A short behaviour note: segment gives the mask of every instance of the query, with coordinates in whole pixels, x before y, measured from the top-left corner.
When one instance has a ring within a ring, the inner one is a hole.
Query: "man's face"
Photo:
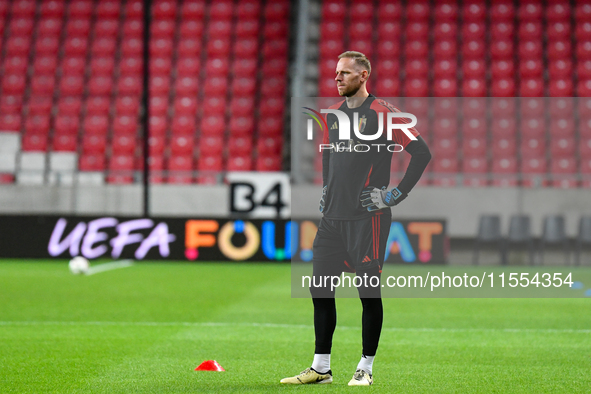
[[[355,63],[354,58],[341,58],[338,62],[336,70],[336,75],[335,80],[337,83],[337,88],[340,96],[350,97],[355,95],[367,79],[367,71]]]

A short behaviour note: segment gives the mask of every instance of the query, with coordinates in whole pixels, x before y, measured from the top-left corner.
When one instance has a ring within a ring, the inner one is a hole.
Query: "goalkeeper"
[[[345,113],[350,120],[352,140],[344,141],[339,140],[339,121],[337,115],[329,113],[326,117],[328,128],[324,135],[323,146],[333,146],[323,150],[323,192],[320,203],[320,210],[323,214],[313,246],[313,277],[340,276],[343,271],[354,272],[359,276],[376,277],[380,278],[391,221],[391,208],[403,201],[419,180],[431,157],[428,147],[414,128],[408,129],[413,138],[401,130],[395,128],[391,140],[387,140],[385,131],[377,140],[372,141],[371,150],[353,148],[367,141],[356,141],[353,126],[362,134],[375,135],[379,129],[379,116],[386,122],[388,112],[401,112],[386,101],[378,99],[367,92],[366,83],[371,72],[370,62],[362,53],[350,51],[340,55],[335,78],[339,95],[346,99],[331,107]],[[317,278],[310,289],[314,307],[315,351],[312,365],[297,376],[283,379],[282,383],[300,384],[311,383],[332,383],[330,362],[333,333],[336,327],[336,308],[334,291],[329,287],[315,287],[314,283],[321,283]],[[363,309],[362,316],[362,356],[349,385],[371,385],[373,381],[373,361],[377,351],[383,320],[383,311],[380,286],[360,286],[358,290]],[[412,156],[403,178],[396,188],[388,188],[393,151],[384,148],[393,143],[402,147]]]

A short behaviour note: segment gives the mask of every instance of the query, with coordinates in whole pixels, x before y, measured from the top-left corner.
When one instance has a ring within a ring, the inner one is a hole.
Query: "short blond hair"
[[[363,53],[355,51],[347,51],[338,56],[339,59],[346,58],[351,58],[355,60],[355,63],[363,68],[368,71],[368,75],[371,74],[371,65],[369,59]]]

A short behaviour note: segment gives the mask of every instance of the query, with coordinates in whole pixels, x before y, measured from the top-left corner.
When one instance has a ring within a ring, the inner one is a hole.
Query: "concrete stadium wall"
[[[543,217],[549,214],[562,214],[566,217],[568,234],[573,237],[577,232],[579,216],[583,214],[591,214],[591,192],[587,190],[497,188],[463,188],[417,187],[401,205],[393,209],[393,218],[439,218],[448,220],[448,233],[453,237],[473,237],[476,233],[479,215],[488,213],[501,215],[505,232],[509,223],[509,217],[514,214],[527,214],[531,216],[534,234],[540,235]],[[0,189],[0,214],[33,214],[37,213],[54,214],[105,215],[138,216],[142,214],[142,204],[141,185],[109,185],[97,187],[67,187],[3,185]],[[227,185],[206,186],[192,185],[152,185],[151,190],[151,212],[153,216],[207,217],[227,217],[229,208],[229,194]],[[320,218],[317,208],[321,189],[316,186],[292,186],[292,217],[297,218]]]

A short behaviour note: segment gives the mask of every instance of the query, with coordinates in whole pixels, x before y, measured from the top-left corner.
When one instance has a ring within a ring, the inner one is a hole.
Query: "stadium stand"
[[[583,187],[588,184],[589,139],[588,126],[591,116],[591,74],[591,3],[583,1],[495,1],[469,0],[461,2],[420,0],[411,2],[388,0],[351,2],[340,0],[320,2],[317,96],[333,98],[336,94],[334,79],[335,59],[343,50],[358,50],[368,55],[374,67],[369,83],[371,92],[382,97],[463,97],[464,105],[481,107],[483,111],[454,109],[457,115],[442,119],[436,109],[431,113],[427,126],[418,127],[432,148],[434,159],[428,169],[428,183],[435,185],[465,185]],[[484,105],[476,97],[495,98]],[[410,101],[404,103],[404,110],[413,113]],[[402,170],[401,163],[395,162],[392,170]],[[502,100],[503,97],[522,97],[522,100]],[[444,101],[438,98],[435,107]],[[548,101],[537,97],[552,97]],[[510,119],[520,119],[519,125]]]
[[[0,0],[0,77],[0,135],[20,134],[22,141],[17,148],[2,149],[0,183],[69,183],[57,174],[61,171],[79,170],[81,182],[100,184],[104,182],[123,184],[139,181],[136,172],[142,168],[142,134],[140,125],[143,59],[143,2],[136,0],[108,0],[97,2],[89,0],[13,0]],[[185,183],[219,181],[216,177],[195,175],[198,170],[243,170],[276,171],[282,169],[283,130],[289,44],[290,3],[286,1],[247,0],[243,1],[153,0],[150,49],[150,166],[157,171],[152,178],[152,182]],[[51,161],[57,153],[69,155],[67,160]],[[170,175],[162,176],[169,169]]]

